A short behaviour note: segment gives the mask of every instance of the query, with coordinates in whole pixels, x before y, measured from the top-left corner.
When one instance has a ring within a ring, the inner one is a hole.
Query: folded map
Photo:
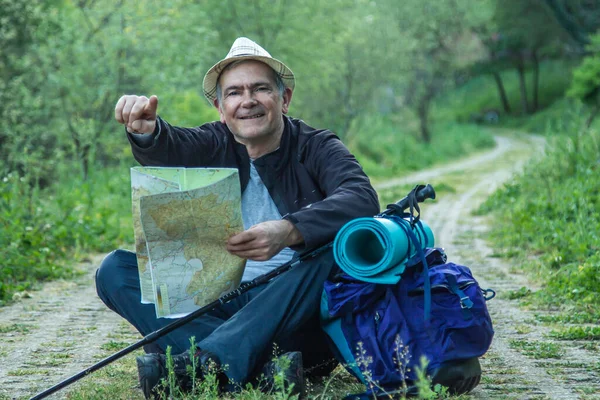
[[[133,167],[131,171],[132,203],[136,251],[140,281],[142,302],[155,304],[157,317],[177,318],[188,314],[239,286],[246,261],[225,251],[227,238],[243,230],[241,211],[241,192],[237,169],[142,167]]]

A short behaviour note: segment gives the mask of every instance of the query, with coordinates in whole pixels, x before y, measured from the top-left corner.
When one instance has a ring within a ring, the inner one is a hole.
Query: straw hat
[[[221,73],[225,67],[233,62],[241,60],[254,60],[262,62],[271,67],[281,78],[286,88],[294,89],[295,85],[295,80],[293,72],[284,64],[280,61],[274,58],[263,48],[253,41],[245,37],[238,37],[235,41],[226,57],[209,69],[204,78],[203,83],[203,89],[205,97],[212,103],[216,97],[216,88],[217,82]]]

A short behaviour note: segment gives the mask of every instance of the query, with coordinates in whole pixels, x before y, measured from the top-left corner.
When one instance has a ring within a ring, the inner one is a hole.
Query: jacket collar
[[[254,164],[259,167],[263,167],[277,172],[278,174],[287,163],[290,158],[292,150],[291,142],[292,136],[292,127],[290,122],[290,118],[284,115],[283,117],[284,121],[284,129],[281,138],[279,148],[254,160]]]

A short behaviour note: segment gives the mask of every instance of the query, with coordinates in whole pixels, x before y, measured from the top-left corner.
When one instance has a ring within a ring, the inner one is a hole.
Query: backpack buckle
[[[467,296],[465,296],[460,298],[460,305],[462,309],[469,309],[473,307],[473,303],[469,297]]]

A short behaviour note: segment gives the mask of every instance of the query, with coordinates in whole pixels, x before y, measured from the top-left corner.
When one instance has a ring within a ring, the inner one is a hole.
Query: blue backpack
[[[477,357],[483,356],[490,347],[494,332],[486,304],[495,294],[492,290],[482,290],[468,267],[448,262],[442,248],[427,248],[417,256],[409,260],[399,282],[392,285],[362,282],[342,272],[325,282],[321,305],[321,315],[322,327],[331,340],[333,352],[345,368],[368,387],[367,396],[354,398],[374,398],[373,393],[379,391],[387,392],[411,385],[417,380],[416,367],[420,367],[422,356],[428,360],[426,373],[455,392],[467,392],[479,383],[481,371]],[[464,388],[450,386],[465,377],[461,368],[469,370],[469,380]]]

